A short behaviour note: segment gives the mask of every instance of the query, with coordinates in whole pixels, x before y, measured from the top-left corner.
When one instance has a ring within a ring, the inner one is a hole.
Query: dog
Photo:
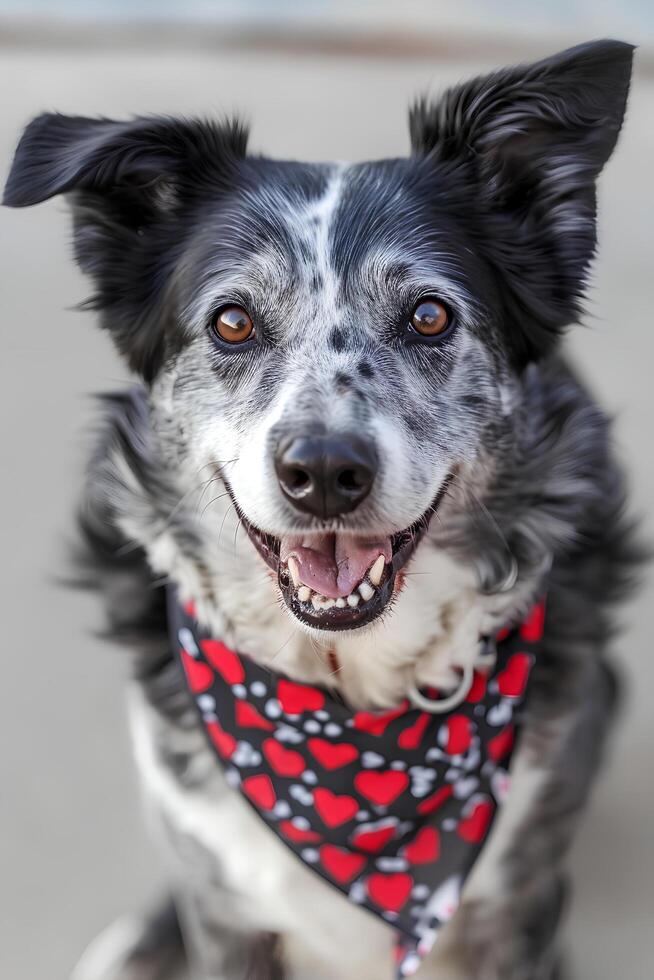
[[[96,289],[89,303],[139,381],[128,390],[103,397],[103,418],[80,507],[82,581],[104,595],[110,636],[134,650],[130,705],[135,752],[152,821],[167,861],[172,893],[139,920],[122,921],[90,948],[74,973],[76,980],[162,980],[181,961],[200,980],[375,980],[392,975],[392,927],[321,878],[271,831],[215,758],[168,630],[171,598],[191,612],[199,630],[268,674],[324,693],[354,712],[384,713],[406,700],[429,714],[429,697],[457,698],[463,677],[491,670],[485,639],[520,621],[542,600],[546,612],[511,765],[511,787],[452,912],[418,965],[416,976],[438,980],[550,980],[561,975],[559,927],[567,893],[566,853],[597,768],[616,702],[616,682],[607,658],[615,604],[629,589],[637,553],[606,417],[558,351],[560,337],[579,317],[596,238],[596,179],[615,147],[625,112],[634,48],[620,41],[590,42],[530,65],[501,70],[415,103],[410,114],[411,156],[361,164],[303,164],[247,155],[247,132],[239,122],[147,117],[126,122],[48,114],[31,121],[18,143],[3,203],[22,208],[65,193],[72,207],[76,259]]]

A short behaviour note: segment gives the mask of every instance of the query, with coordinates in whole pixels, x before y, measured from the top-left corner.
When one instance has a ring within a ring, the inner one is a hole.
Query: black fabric
[[[224,768],[229,785],[239,790],[269,828],[308,866],[353,901],[378,916],[396,930],[398,977],[411,975],[434,944],[440,927],[452,917],[459,903],[462,887],[484,844],[494,818],[509,789],[508,768],[515,740],[516,725],[543,625],[544,607],[539,603],[522,624],[484,641],[487,654],[495,654],[495,664],[487,675],[477,671],[465,701],[444,715],[419,710],[406,701],[393,710],[367,712],[350,709],[325,688],[297,683],[238,654],[199,628],[192,603],[183,608],[170,592],[171,633],[209,740]]]

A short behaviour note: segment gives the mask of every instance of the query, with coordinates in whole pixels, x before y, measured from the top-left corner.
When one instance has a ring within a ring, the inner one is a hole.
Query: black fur
[[[510,339],[520,363],[548,352],[562,329],[578,317],[588,268],[595,246],[596,199],[594,181],[614,149],[624,115],[629,86],[633,46],[612,41],[581,45],[535,64],[503,70],[455,88],[433,105],[421,99],[412,110],[410,124],[413,149],[443,168],[468,166],[478,193],[474,204],[478,222],[475,242],[504,281],[501,297],[514,330]]]

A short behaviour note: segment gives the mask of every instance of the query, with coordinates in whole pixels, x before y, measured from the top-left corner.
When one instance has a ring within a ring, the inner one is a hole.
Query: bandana
[[[521,625],[482,640],[495,665],[489,674],[476,671],[465,700],[447,714],[431,714],[405,701],[390,711],[353,711],[326,688],[298,683],[263,666],[204,633],[195,620],[193,603],[181,608],[172,592],[169,603],[172,637],[210,744],[224,768],[229,785],[239,790],[258,815],[300,860],[357,904],[384,920],[395,930],[397,978],[413,974],[432,947],[442,926],[454,916],[464,883],[481,850],[509,788],[508,768],[515,740],[517,714],[523,702],[534,654],[543,631],[544,607],[540,602]],[[437,700],[439,691],[428,689],[427,695]]]

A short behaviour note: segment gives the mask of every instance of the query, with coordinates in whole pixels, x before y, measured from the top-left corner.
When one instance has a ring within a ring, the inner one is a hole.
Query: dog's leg
[[[224,923],[224,915],[220,914],[228,898],[224,892],[216,893],[204,884],[200,889],[187,889],[178,898],[182,927],[192,980],[283,980],[284,975],[279,954],[277,937],[273,935],[239,931]]]
[[[185,960],[183,943],[176,910],[172,899],[168,899],[143,916],[126,916],[118,920],[105,930],[90,944],[71,975],[71,980],[175,980],[182,975]]]
[[[419,976],[443,980],[554,980],[563,976],[558,947],[558,929],[566,896],[565,856],[597,765],[616,697],[613,677],[600,660],[582,657],[566,664],[563,658],[546,656],[542,669],[536,669],[528,717],[514,761],[512,790],[486,848],[469,881],[460,910],[445,930]]]

